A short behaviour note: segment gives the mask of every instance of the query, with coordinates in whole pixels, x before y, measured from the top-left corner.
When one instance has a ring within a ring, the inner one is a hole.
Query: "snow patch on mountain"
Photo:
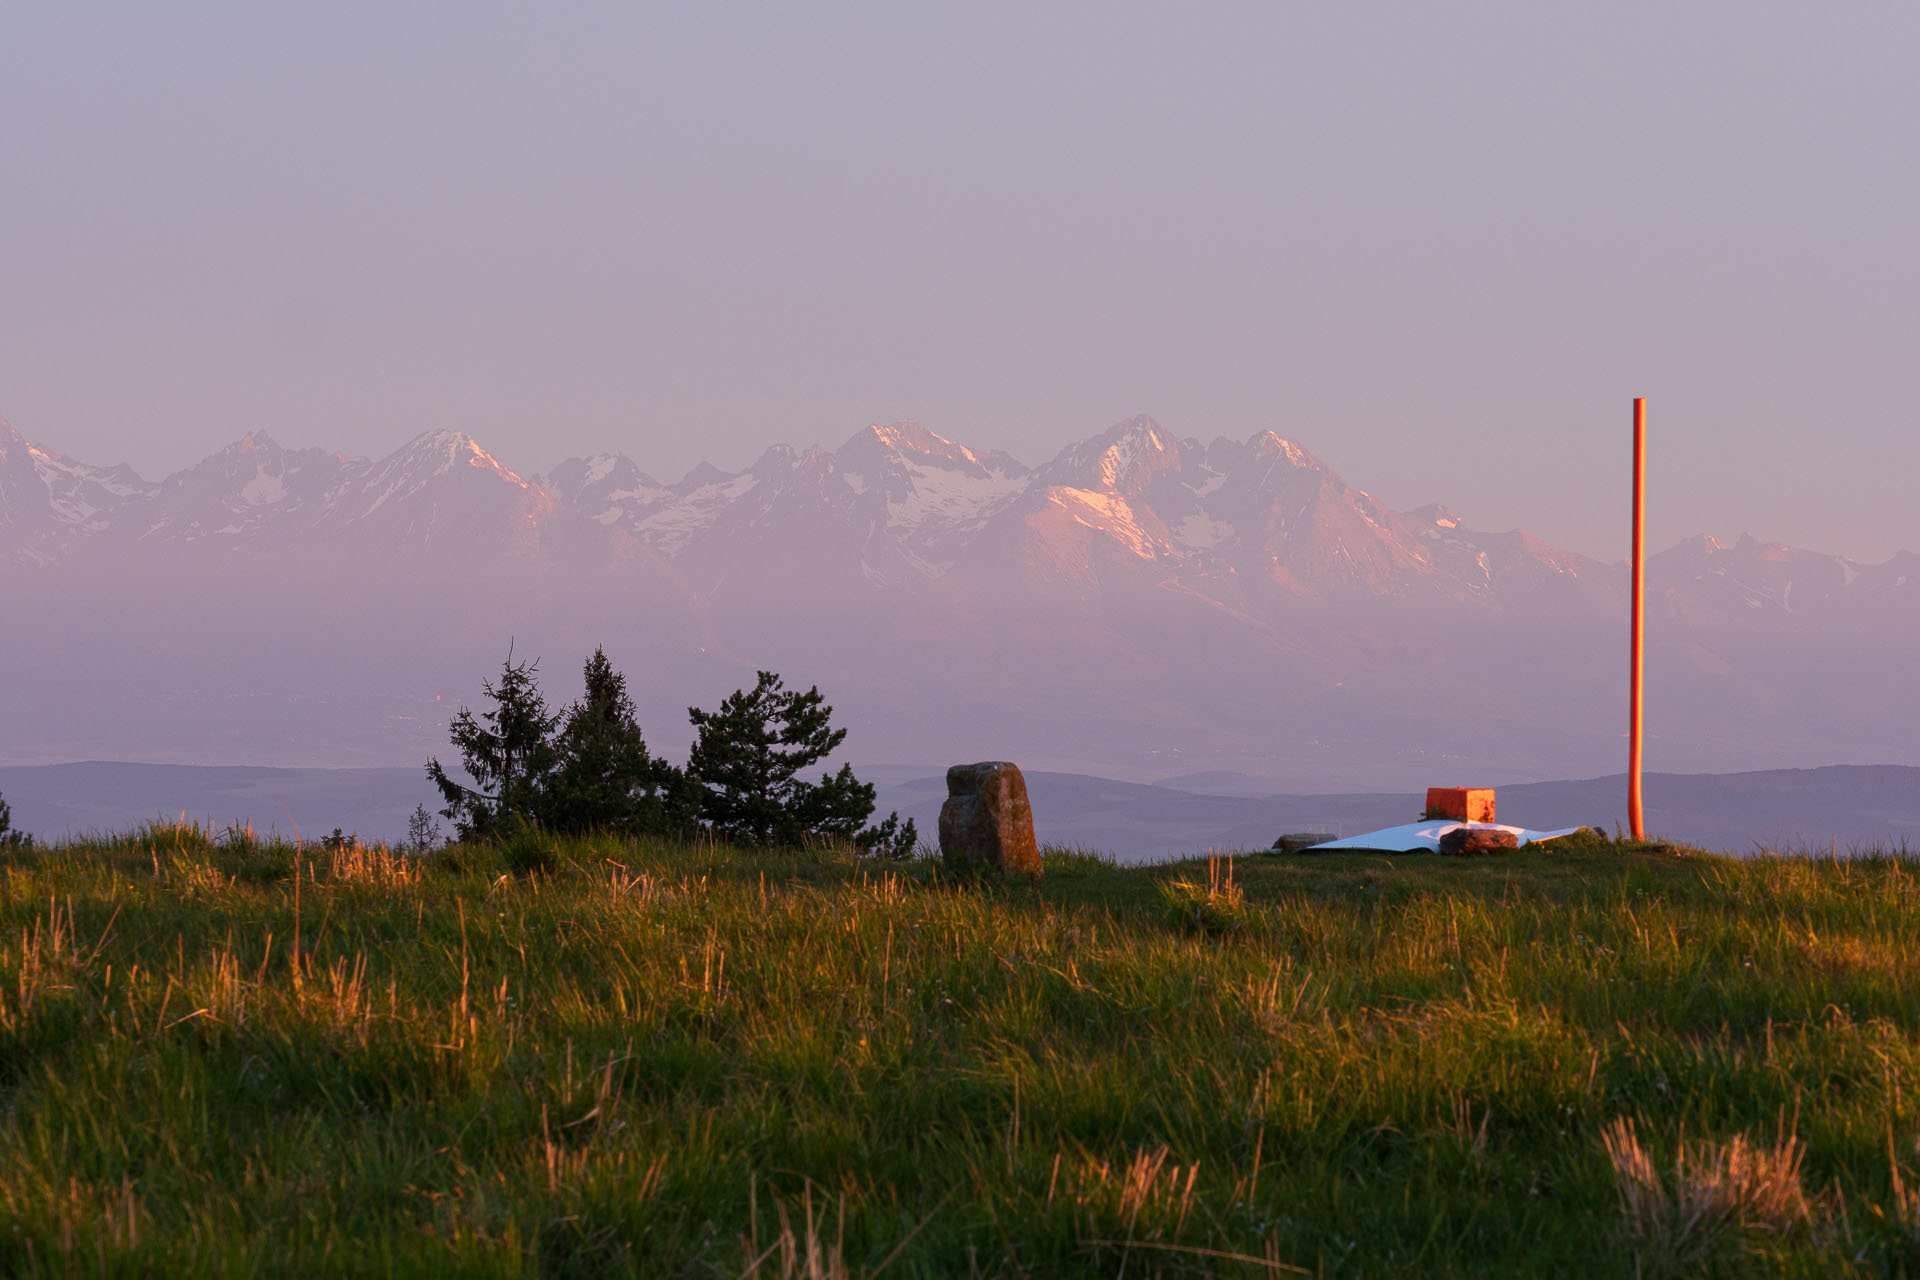
[[[83,525],[102,508],[86,500],[84,487],[89,477],[86,468],[66,461],[37,448],[30,448],[29,453],[35,473],[46,487],[48,504],[55,517],[64,524]]]
[[[933,466],[910,464],[905,467],[904,494],[887,502],[886,519],[889,532],[933,573],[942,572],[958,558],[966,539],[978,531],[998,512],[1017,499],[1026,487],[1023,477],[991,473],[980,476]]]
[[[680,497],[664,508],[636,522],[632,531],[645,542],[669,556],[684,552],[699,534],[713,527],[729,508],[760,486],[762,478],[751,471],[746,471],[719,481],[705,484]]]
[[[1103,534],[1119,543],[1141,559],[1156,560],[1164,544],[1146,531],[1129,503],[1117,494],[1056,486],[1047,490],[1046,497],[1049,502],[1061,508],[1078,524]]]
[[[606,479],[615,469],[619,461],[618,455],[608,453],[597,455],[589,459],[582,487],[591,487]]]
[[[271,474],[262,468],[257,470],[254,477],[241,489],[241,499],[250,506],[264,506],[278,503],[286,497],[287,491],[283,475]]]
[[[1181,550],[1192,551],[1207,551],[1215,548],[1232,536],[1234,528],[1226,522],[1214,519],[1201,512],[1186,516],[1177,526],[1170,526],[1174,545]]]

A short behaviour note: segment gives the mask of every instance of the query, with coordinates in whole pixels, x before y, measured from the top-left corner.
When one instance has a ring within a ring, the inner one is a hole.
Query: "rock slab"
[[[1448,856],[1471,856],[1517,849],[1519,845],[1518,836],[1513,832],[1499,829],[1459,827],[1442,834],[1439,843],[1439,853]]]
[[[1042,868],[1024,776],[1015,764],[1001,760],[954,766],[947,771],[949,794],[941,809],[937,825],[942,856],[950,865],[970,869],[991,869],[1005,873],[1040,875]]]
[[[1284,834],[1278,837],[1272,846],[1273,851],[1284,853],[1293,853],[1305,851],[1314,846],[1340,838],[1335,833],[1319,832],[1299,832]]]

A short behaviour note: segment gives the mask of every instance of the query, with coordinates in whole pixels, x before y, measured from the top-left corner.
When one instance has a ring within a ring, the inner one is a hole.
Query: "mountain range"
[[[708,705],[764,667],[829,693],[866,759],[1006,758],[1143,779],[1217,767],[1253,773],[1284,789],[1347,789],[1588,775],[1619,767],[1627,573],[1520,531],[1483,532],[1440,504],[1399,512],[1351,485],[1300,444],[1271,432],[1201,443],[1137,416],[1031,467],[1001,452],[978,452],[909,422],[865,428],[837,449],[774,447],[738,473],[704,464],[665,482],[621,452],[567,460],[540,476],[518,473],[460,431],[428,431],[379,461],[281,446],[261,431],[162,481],[61,456],[0,423],[0,589],[17,604],[16,657],[0,675],[0,758],[23,762],[101,756],[307,764],[395,763],[443,744],[445,718],[514,645],[543,657],[556,700],[571,696],[569,667],[600,642],[630,676],[651,733],[676,749],[686,705]],[[1908,711],[1920,686],[1902,641],[1920,619],[1920,558],[1906,551],[1876,565],[1743,537],[1729,545],[1701,534],[1651,558],[1650,761],[1680,772],[1913,759]]]

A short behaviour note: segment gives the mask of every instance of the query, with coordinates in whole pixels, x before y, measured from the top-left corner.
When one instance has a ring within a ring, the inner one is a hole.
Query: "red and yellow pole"
[[[1635,398],[1633,402],[1633,506],[1632,520],[1629,754],[1628,771],[1628,813],[1632,837],[1636,840],[1645,840],[1642,791],[1645,536],[1644,517],[1645,475],[1645,398]]]

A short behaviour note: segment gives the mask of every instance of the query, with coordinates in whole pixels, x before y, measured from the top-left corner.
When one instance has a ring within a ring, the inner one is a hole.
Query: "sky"
[[[1397,508],[1444,500],[1477,528],[1519,527],[1609,560],[1626,553],[1630,399],[1650,400],[1650,540],[1746,533],[1875,561],[1920,540],[1920,6],[1888,3],[1043,5],[211,4],[8,5],[0,17],[0,417],[61,453],[162,476],[260,428],[284,443],[378,457],[424,429],[460,427],[522,472],[614,448],[669,480],[703,459],[738,469],[776,442],[837,445],[867,423],[904,420],[1033,462],[1137,412],[1201,440],[1278,430]]]

